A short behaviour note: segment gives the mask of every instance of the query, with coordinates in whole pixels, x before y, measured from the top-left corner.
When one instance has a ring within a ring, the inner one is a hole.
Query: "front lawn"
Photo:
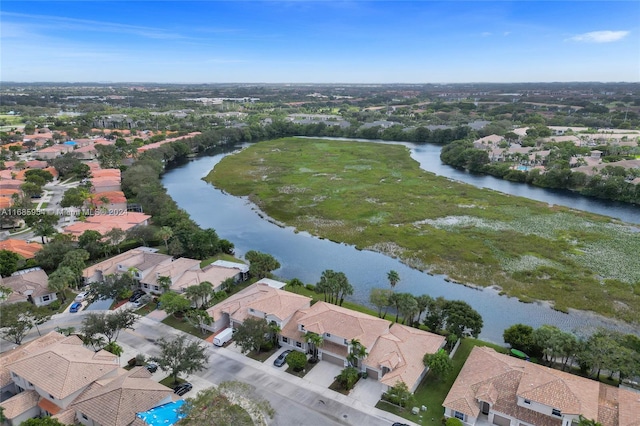
[[[264,362],[280,348],[276,347],[266,351],[261,351],[257,353],[253,351],[249,352],[247,356],[253,359],[262,362]]]
[[[213,256],[201,261],[200,266],[200,268],[203,268],[208,265],[218,260],[223,260],[236,263],[242,264],[246,264],[247,263],[237,258],[232,255],[224,253],[219,253],[214,256]]]
[[[202,333],[201,330],[193,326],[187,321],[184,319],[178,319],[172,315],[168,315],[162,322],[163,323],[177,329],[190,334],[201,339],[207,336],[209,332]]]
[[[415,401],[413,405],[402,409],[396,406],[383,401],[379,401],[376,407],[383,410],[388,411],[419,424],[423,425],[440,426],[444,411],[442,404],[455,380],[474,346],[487,346],[492,348],[501,353],[508,353],[508,349],[504,347],[475,339],[465,338],[461,343],[457,351],[452,360],[453,364],[453,369],[449,377],[441,381],[435,380],[431,374],[427,374],[414,393]],[[424,405],[427,407],[427,412],[414,415],[410,412],[413,406],[420,407]]]
[[[310,363],[308,361],[304,369],[300,371],[296,371],[292,368],[287,365],[287,367],[286,372],[295,376],[302,378],[314,367],[320,362]]]
[[[168,376],[158,382],[159,383],[172,389],[179,384],[186,382],[187,381],[178,377],[177,379],[177,383],[175,382],[174,381],[172,376]]]

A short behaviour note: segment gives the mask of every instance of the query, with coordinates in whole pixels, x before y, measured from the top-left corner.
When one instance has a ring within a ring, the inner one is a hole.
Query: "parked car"
[[[75,297],[74,301],[77,302],[82,302],[87,298],[88,294],[88,292],[81,292]]]
[[[143,290],[139,289],[135,290],[129,299],[130,302],[134,302],[141,298],[142,296],[146,294]]]
[[[286,357],[290,352],[291,354],[292,350],[286,350],[280,354],[274,361],[274,365],[277,367],[279,367],[283,366],[286,362]]]
[[[180,396],[182,396],[191,390],[193,386],[192,385],[191,383],[186,382],[181,384],[174,387],[174,393]]]
[[[158,365],[154,363],[147,363],[145,366],[145,367],[149,372],[153,373],[157,371],[158,367]]]
[[[82,306],[83,305],[79,302],[74,302],[70,307],[69,312],[72,313],[76,313],[79,311]]]

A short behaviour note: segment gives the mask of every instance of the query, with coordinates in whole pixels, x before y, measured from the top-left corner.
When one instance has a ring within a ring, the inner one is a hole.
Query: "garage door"
[[[338,365],[342,367],[344,366],[344,361],[343,359],[327,353],[322,353],[321,360],[329,362]]]
[[[510,419],[498,415],[494,415],[493,422],[493,424],[500,426],[510,426],[511,422],[510,423]]]
[[[366,371],[368,378],[375,379],[373,380],[378,380],[378,371],[376,370],[371,369],[367,368]]]

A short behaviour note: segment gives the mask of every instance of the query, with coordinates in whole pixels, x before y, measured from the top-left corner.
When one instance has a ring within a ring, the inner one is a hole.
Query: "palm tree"
[[[167,292],[169,290],[172,283],[171,278],[168,276],[159,276],[156,280],[163,292]]]
[[[389,282],[392,289],[393,290],[394,289],[396,284],[400,281],[400,277],[398,273],[394,270],[390,270],[387,274],[387,278]]]
[[[305,342],[308,343],[311,347],[312,352],[312,356],[311,361],[316,363],[318,360],[318,349],[322,344],[324,339],[321,335],[311,332],[307,332],[304,336]]]
[[[204,307],[208,305],[210,298],[214,296],[214,292],[213,285],[211,282],[207,281],[202,281],[198,286],[200,290],[203,299],[202,302],[202,307]]]
[[[173,235],[173,229],[167,226],[162,226],[158,232],[158,237],[162,239],[164,241],[166,249],[168,253],[168,241]]]
[[[278,342],[278,336],[281,331],[282,331],[280,327],[275,321],[271,321],[269,324],[270,335],[272,340],[273,346],[276,347]]]
[[[203,297],[201,289],[199,285],[194,285],[186,288],[184,292],[184,296],[188,299],[189,299],[197,308],[199,300]]]
[[[358,368],[361,360],[365,358],[368,354],[366,347],[360,343],[358,339],[352,339],[350,343],[350,349],[347,358],[348,361],[351,366]]]

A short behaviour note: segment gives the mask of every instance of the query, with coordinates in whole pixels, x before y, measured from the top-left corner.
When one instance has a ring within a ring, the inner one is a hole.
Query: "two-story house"
[[[446,417],[455,417],[466,425],[491,424],[502,426],[571,426],[581,415],[604,426],[634,426],[640,424],[640,398],[637,393],[605,384],[502,354],[488,347],[474,347],[443,403]]]
[[[367,372],[368,376],[390,387],[402,380],[413,392],[426,372],[422,359],[426,353],[434,353],[445,344],[445,337],[406,326],[324,302],[317,302],[311,306],[310,298],[277,289],[278,283],[271,280],[261,280],[207,310],[208,314],[215,320],[213,324],[200,326],[215,332],[227,327],[236,327],[249,317],[265,318],[269,322],[273,322],[280,327],[279,342],[281,346],[306,353],[312,350],[306,339],[308,332],[322,336],[322,343],[317,347],[319,359],[346,367],[355,340],[364,347],[368,354],[358,365],[362,372]]]
[[[26,419],[41,416],[51,416],[66,424],[83,424],[89,426],[125,426],[134,421],[137,413],[174,400],[172,390],[150,379],[151,375],[143,366],[129,371],[120,368],[117,356],[105,351],[94,352],[84,347],[81,340],[76,336],[66,337],[54,331],[42,337],[1,356],[3,373],[7,372],[12,386],[3,386],[3,395],[14,395],[0,403],[9,426],[18,425]]]

